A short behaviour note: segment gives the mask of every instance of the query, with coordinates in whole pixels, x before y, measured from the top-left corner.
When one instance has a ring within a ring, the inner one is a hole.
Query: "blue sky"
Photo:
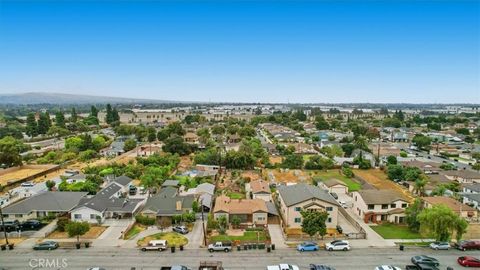
[[[0,5],[0,93],[15,93],[37,91],[190,101],[275,102],[410,102],[415,103],[480,102],[480,5],[478,1],[365,1],[307,1],[303,2],[275,1],[223,1],[219,2],[187,1],[44,1],[11,1],[1,0]]]

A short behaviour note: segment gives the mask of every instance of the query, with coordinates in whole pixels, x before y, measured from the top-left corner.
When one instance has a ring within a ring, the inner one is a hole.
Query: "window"
[[[301,218],[295,218],[294,221],[296,223],[301,223]]]
[[[90,214],[90,219],[96,219],[96,215],[94,214]]]
[[[396,204],[393,203],[389,206],[392,208],[396,208]]]
[[[407,206],[407,204],[405,202],[403,205],[402,203],[402,208],[406,208]]]
[[[326,207],[326,211],[333,211],[333,207]]]
[[[327,220],[328,223],[331,223],[332,221],[333,220],[329,217]]]
[[[374,209],[374,205],[373,204],[369,204],[368,207],[369,210],[373,210]]]
[[[80,214],[74,214],[74,219],[81,219],[82,217],[82,215]]]
[[[295,207],[295,211],[300,212],[301,211],[301,207]]]
[[[23,216],[23,214],[15,214],[15,217],[18,218],[24,217]]]
[[[382,204],[382,209],[388,209],[388,204]]]

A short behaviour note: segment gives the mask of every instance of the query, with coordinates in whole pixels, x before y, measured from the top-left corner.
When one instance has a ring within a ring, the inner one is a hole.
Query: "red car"
[[[474,258],[476,257],[466,256],[462,256],[458,258],[457,261],[460,265],[467,267],[480,267],[480,259]]]

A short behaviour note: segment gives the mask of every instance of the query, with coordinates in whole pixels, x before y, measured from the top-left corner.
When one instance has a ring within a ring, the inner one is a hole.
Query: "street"
[[[402,267],[410,263],[410,258],[415,255],[429,255],[438,259],[441,264],[440,269],[444,270],[449,266],[455,269],[462,269],[455,260],[460,256],[467,255],[479,256],[479,251],[462,252],[457,250],[441,251],[436,251],[425,248],[407,247],[405,251],[400,251],[396,248],[364,248],[354,249],[348,252],[329,252],[325,251],[300,253],[292,249],[278,249],[268,253],[264,250],[239,251],[235,250],[231,253],[209,253],[204,249],[190,249],[181,252],[177,250],[173,255],[170,251],[158,252],[142,252],[134,249],[94,247],[88,249],[72,250],[36,251],[28,249],[17,249],[10,251],[0,251],[0,268],[11,269],[87,269],[91,267],[103,267],[108,270],[113,269],[129,269],[133,267],[137,269],[158,269],[162,266],[166,266],[174,264],[181,264],[196,269],[200,261],[209,260],[222,261],[225,269],[265,269],[267,265],[283,263],[296,264],[302,269],[308,269],[309,263],[326,264],[334,267],[338,270],[372,270],[377,266],[383,264],[389,264]],[[46,265],[47,261],[51,265]],[[52,263],[57,265],[52,267]]]

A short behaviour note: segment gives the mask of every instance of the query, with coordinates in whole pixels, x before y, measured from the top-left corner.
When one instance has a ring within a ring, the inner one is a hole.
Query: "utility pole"
[[[5,223],[4,225],[4,220],[3,216],[2,207],[0,207],[0,218],[1,220],[4,233],[5,241],[6,241],[6,245],[9,245],[7,233]]]

